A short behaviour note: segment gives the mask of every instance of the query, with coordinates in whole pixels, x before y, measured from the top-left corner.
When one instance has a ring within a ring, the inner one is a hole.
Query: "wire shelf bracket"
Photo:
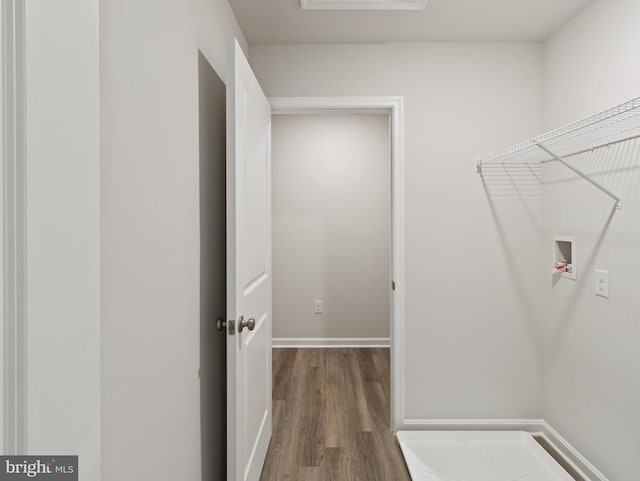
[[[616,208],[621,210],[622,206],[622,202],[620,197],[612,192],[601,184],[588,175],[583,172],[570,164],[566,162],[564,158],[556,154],[550,150],[540,143],[536,143],[537,147],[538,147],[563,165],[597,188],[616,201]]]

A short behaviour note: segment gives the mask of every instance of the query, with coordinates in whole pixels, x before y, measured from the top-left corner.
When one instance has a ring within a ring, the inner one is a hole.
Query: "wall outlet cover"
[[[600,270],[595,270],[595,295],[606,298],[610,297],[609,296],[609,288],[608,271]]]

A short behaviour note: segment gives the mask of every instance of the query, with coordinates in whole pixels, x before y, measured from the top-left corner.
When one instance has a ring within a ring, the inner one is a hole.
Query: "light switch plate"
[[[609,286],[608,271],[600,270],[595,270],[595,295],[606,298],[610,297],[609,296]]]
[[[314,314],[322,314],[323,312],[323,301],[319,300],[315,300],[317,301],[314,301]]]

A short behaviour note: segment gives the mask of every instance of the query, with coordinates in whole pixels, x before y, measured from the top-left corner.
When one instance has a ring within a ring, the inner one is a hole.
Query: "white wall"
[[[612,213],[612,201],[587,183],[577,179],[559,165],[547,164],[544,171],[545,195],[545,242],[554,233],[577,235],[580,263],[577,282],[563,279],[554,286],[549,278],[545,284],[547,341],[545,353],[544,418],[611,480],[628,481],[640,479],[640,446],[638,408],[640,404],[640,346],[638,279],[640,260],[638,253],[640,202],[640,142],[634,141],[580,157],[573,160],[603,184],[622,197],[623,209]],[[545,129],[550,129],[620,103],[640,95],[640,67],[637,61],[640,42],[640,3],[635,0],[597,0],[544,44],[544,109]],[[594,269],[609,270],[610,298],[605,299],[594,296]]]
[[[200,480],[199,321],[199,160],[198,117],[198,48],[202,51],[223,79],[227,41],[234,35],[247,47],[227,0],[102,0],[100,4],[102,159],[102,362],[103,480]]]
[[[389,338],[390,324],[390,136],[388,115],[344,115],[274,115],[272,123],[273,243],[273,338]],[[323,314],[314,314],[314,300],[323,300]]]
[[[28,418],[28,452],[35,454],[79,454],[82,480],[98,480],[100,471],[100,276],[99,264],[100,242],[100,170],[98,51],[98,2],[82,0],[27,0],[26,5],[26,50],[27,208]]]
[[[474,158],[541,132],[542,111],[542,48],[535,44],[437,44],[290,46],[268,45],[250,46],[250,61],[266,93],[272,96],[404,96],[406,137],[406,324],[406,417],[415,419],[480,418],[540,418],[541,414],[541,341],[538,320],[540,289],[544,275],[540,263],[540,186],[533,172],[525,171],[514,177],[496,169],[482,177],[474,172]]]
[[[638,22],[640,6],[637,0],[596,0],[544,43],[544,129],[548,130],[590,115],[640,95],[637,78],[640,78],[640,64],[634,61],[637,57]]]

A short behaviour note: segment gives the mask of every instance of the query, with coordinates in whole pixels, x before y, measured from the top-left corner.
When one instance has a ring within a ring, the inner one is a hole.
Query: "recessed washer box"
[[[397,435],[412,481],[575,481],[527,432],[456,431],[399,431]]]
[[[552,260],[553,264],[552,269],[555,275],[565,278],[575,280],[577,279],[577,260],[576,237],[572,236],[554,235],[552,245]],[[563,263],[567,266],[567,272],[560,272],[557,270],[557,266]]]

